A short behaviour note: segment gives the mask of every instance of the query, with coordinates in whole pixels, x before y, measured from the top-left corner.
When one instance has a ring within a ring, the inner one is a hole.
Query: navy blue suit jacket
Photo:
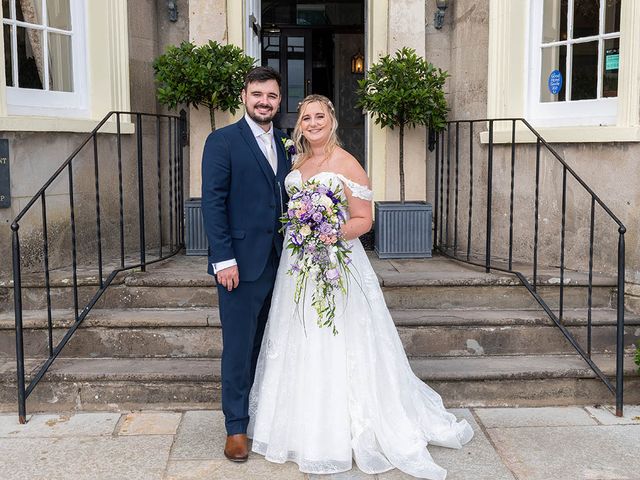
[[[255,281],[263,272],[273,247],[281,255],[283,240],[279,218],[285,210],[288,199],[284,187],[284,179],[290,170],[290,162],[285,152],[282,138],[286,138],[283,133],[274,128],[275,142],[277,146],[278,170],[276,176],[259,147],[251,129],[244,118],[236,123],[214,131],[207,138],[204,149],[202,163],[202,210],[205,228],[209,243],[208,272],[213,275],[212,263],[236,258],[241,281]]]

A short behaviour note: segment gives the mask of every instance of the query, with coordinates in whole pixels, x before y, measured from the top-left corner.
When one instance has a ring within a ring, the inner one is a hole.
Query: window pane
[[[602,97],[617,97],[618,89],[618,78],[619,56],[619,38],[614,39],[604,40],[605,55],[603,68]]]
[[[567,18],[568,0],[545,0],[544,5],[543,28],[543,37],[542,42],[545,43],[553,42],[567,39]]]
[[[66,30],[71,30],[71,25],[70,0],[47,0],[47,5],[48,25],[55,28]]]
[[[561,46],[542,48],[542,56],[540,86],[540,102],[551,102],[564,101],[566,97],[566,54],[567,46]]]
[[[56,91],[73,92],[73,76],[72,59],[71,36],[53,33],[49,33],[49,63],[50,89]]]
[[[288,72],[287,73],[287,90],[288,96],[287,111],[293,113],[297,112],[298,103],[302,101],[304,97],[304,84],[305,80],[304,61],[304,37],[289,37],[287,44],[288,49],[287,54],[288,58],[287,63]]]
[[[11,49],[11,26],[7,25],[3,25],[4,45],[5,70],[6,78],[6,86],[13,86],[13,69]]]
[[[268,66],[279,72],[280,68],[280,64],[279,59],[278,59],[271,58],[267,59],[267,66]]]
[[[620,32],[620,22],[621,0],[607,0],[605,7],[605,33]]]
[[[24,21],[29,23],[41,25],[43,24],[42,6],[42,0],[32,0],[28,1],[22,0],[16,0],[16,19],[20,21]]]
[[[572,64],[572,87],[571,100],[595,99],[597,92],[598,49],[598,41],[578,44],[573,45]]]
[[[42,32],[37,30],[17,27],[18,86],[21,88],[43,89],[44,65],[42,43]]]
[[[266,26],[271,25],[350,25],[364,25],[364,2],[352,0],[335,0],[331,1],[309,0],[262,0],[262,24]]]
[[[2,0],[2,6],[3,18],[11,18],[10,11],[10,4],[9,0]]]
[[[600,0],[574,0],[574,13],[573,38],[579,38],[596,35],[599,33],[599,16]]]

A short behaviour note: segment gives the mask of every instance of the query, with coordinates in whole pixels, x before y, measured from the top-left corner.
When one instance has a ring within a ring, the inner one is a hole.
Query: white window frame
[[[85,33],[86,37],[86,84],[88,116],[80,116],[81,110],[69,110],[69,116],[44,116],[31,112],[27,115],[16,115],[8,113],[7,96],[7,88],[5,80],[4,60],[0,61],[0,131],[90,132],[109,111],[130,111],[130,106],[128,5],[126,0],[72,0],[82,2],[86,13]],[[134,125],[122,116],[121,133],[134,133]],[[102,132],[116,132],[115,120],[105,123]],[[4,38],[0,35],[0,58],[4,51]]]
[[[246,54],[252,57],[256,60],[255,65],[261,65],[261,30],[262,26],[261,13],[261,0],[244,0],[244,10],[243,14],[245,19],[244,48]],[[258,29],[257,33],[254,29],[254,22]]]
[[[618,98],[614,97],[607,98],[601,97],[602,62],[598,62],[598,74],[597,99],[548,102],[540,102],[542,57],[542,40],[544,8],[544,0],[532,0],[530,14],[529,57],[529,69],[527,77],[527,118],[538,125],[553,126],[582,125],[615,125],[617,120]],[[619,32],[604,34],[604,25],[605,2],[601,2],[599,20],[600,31],[598,35],[576,39],[573,38],[573,10],[574,0],[568,0],[567,18],[570,26],[568,40],[546,43],[547,48],[557,45],[567,45],[565,91],[569,92],[571,88],[571,58],[569,45],[598,41],[598,58],[602,59],[604,40],[621,37]]]
[[[27,115],[80,118],[89,116],[89,111],[87,90],[86,45],[87,41],[85,28],[86,16],[84,0],[70,0],[71,26],[70,34],[72,49],[73,92],[67,92],[21,88],[17,86],[6,86],[6,94],[7,114],[12,115]],[[14,81],[18,76],[17,56],[14,47],[16,40],[16,27],[23,27],[43,32],[43,51],[48,61],[48,33],[69,33],[48,26],[47,9],[46,0],[42,0],[43,23],[39,25],[3,18],[2,25],[12,25],[12,54]],[[49,62],[45,60],[43,84],[48,85],[49,71]],[[13,9],[17,8],[16,3],[20,0],[14,0],[11,4]],[[11,11],[11,17],[16,18],[15,12]]]
[[[490,0],[487,97],[487,118],[523,117],[527,118],[528,112],[529,47],[531,0]],[[623,0],[622,5],[620,29],[620,64],[618,82],[618,106],[615,125],[580,125],[550,126],[531,121],[548,142],[640,142],[640,28],[640,1]],[[494,124],[494,142],[511,142],[511,122]],[[516,142],[535,142],[535,137],[524,128],[516,132]],[[480,137],[483,142],[488,141],[488,132],[483,132]]]

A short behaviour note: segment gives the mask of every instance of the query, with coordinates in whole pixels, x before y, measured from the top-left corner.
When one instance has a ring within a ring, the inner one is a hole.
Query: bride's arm
[[[371,201],[360,198],[354,195],[352,190],[347,186],[345,190],[348,202],[349,219],[342,227],[342,233],[347,240],[352,240],[368,232],[372,226],[372,214]],[[345,177],[363,187],[369,187],[369,181],[366,173],[354,157],[353,158],[350,154],[348,160],[344,161],[342,172]]]

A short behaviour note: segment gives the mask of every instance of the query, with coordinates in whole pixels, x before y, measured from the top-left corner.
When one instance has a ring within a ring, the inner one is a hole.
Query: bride
[[[371,229],[372,222],[371,193],[366,174],[354,157],[338,146],[336,117],[332,103],[325,96],[311,95],[302,101],[293,137],[298,154],[284,185],[289,193],[311,179],[335,191],[339,187],[348,204],[348,215],[341,232],[351,245],[350,285],[347,294],[336,294],[335,324],[338,334],[333,336],[331,328],[318,328],[314,320],[315,312],[308,294],[297,306],[294,297],[296,279],[288,273],[292,258],[290,250],[285,249],[280,262],[270,310],[250,397],[248,434],[253,440],[253,450],[273,462],[293,461],[305,473],[328,474],[351,470],[353,458],[359,469],[368,474],[380,473],[396,468],[416,477],[431,479],[444,479],[447,471],[436,464],[425,447],[429,444],[459,449],[473,437],[473,430],[465,420],[458,422],[454,416],[446,411],[439,395],[413,374],[376,277],[358,237]]]

